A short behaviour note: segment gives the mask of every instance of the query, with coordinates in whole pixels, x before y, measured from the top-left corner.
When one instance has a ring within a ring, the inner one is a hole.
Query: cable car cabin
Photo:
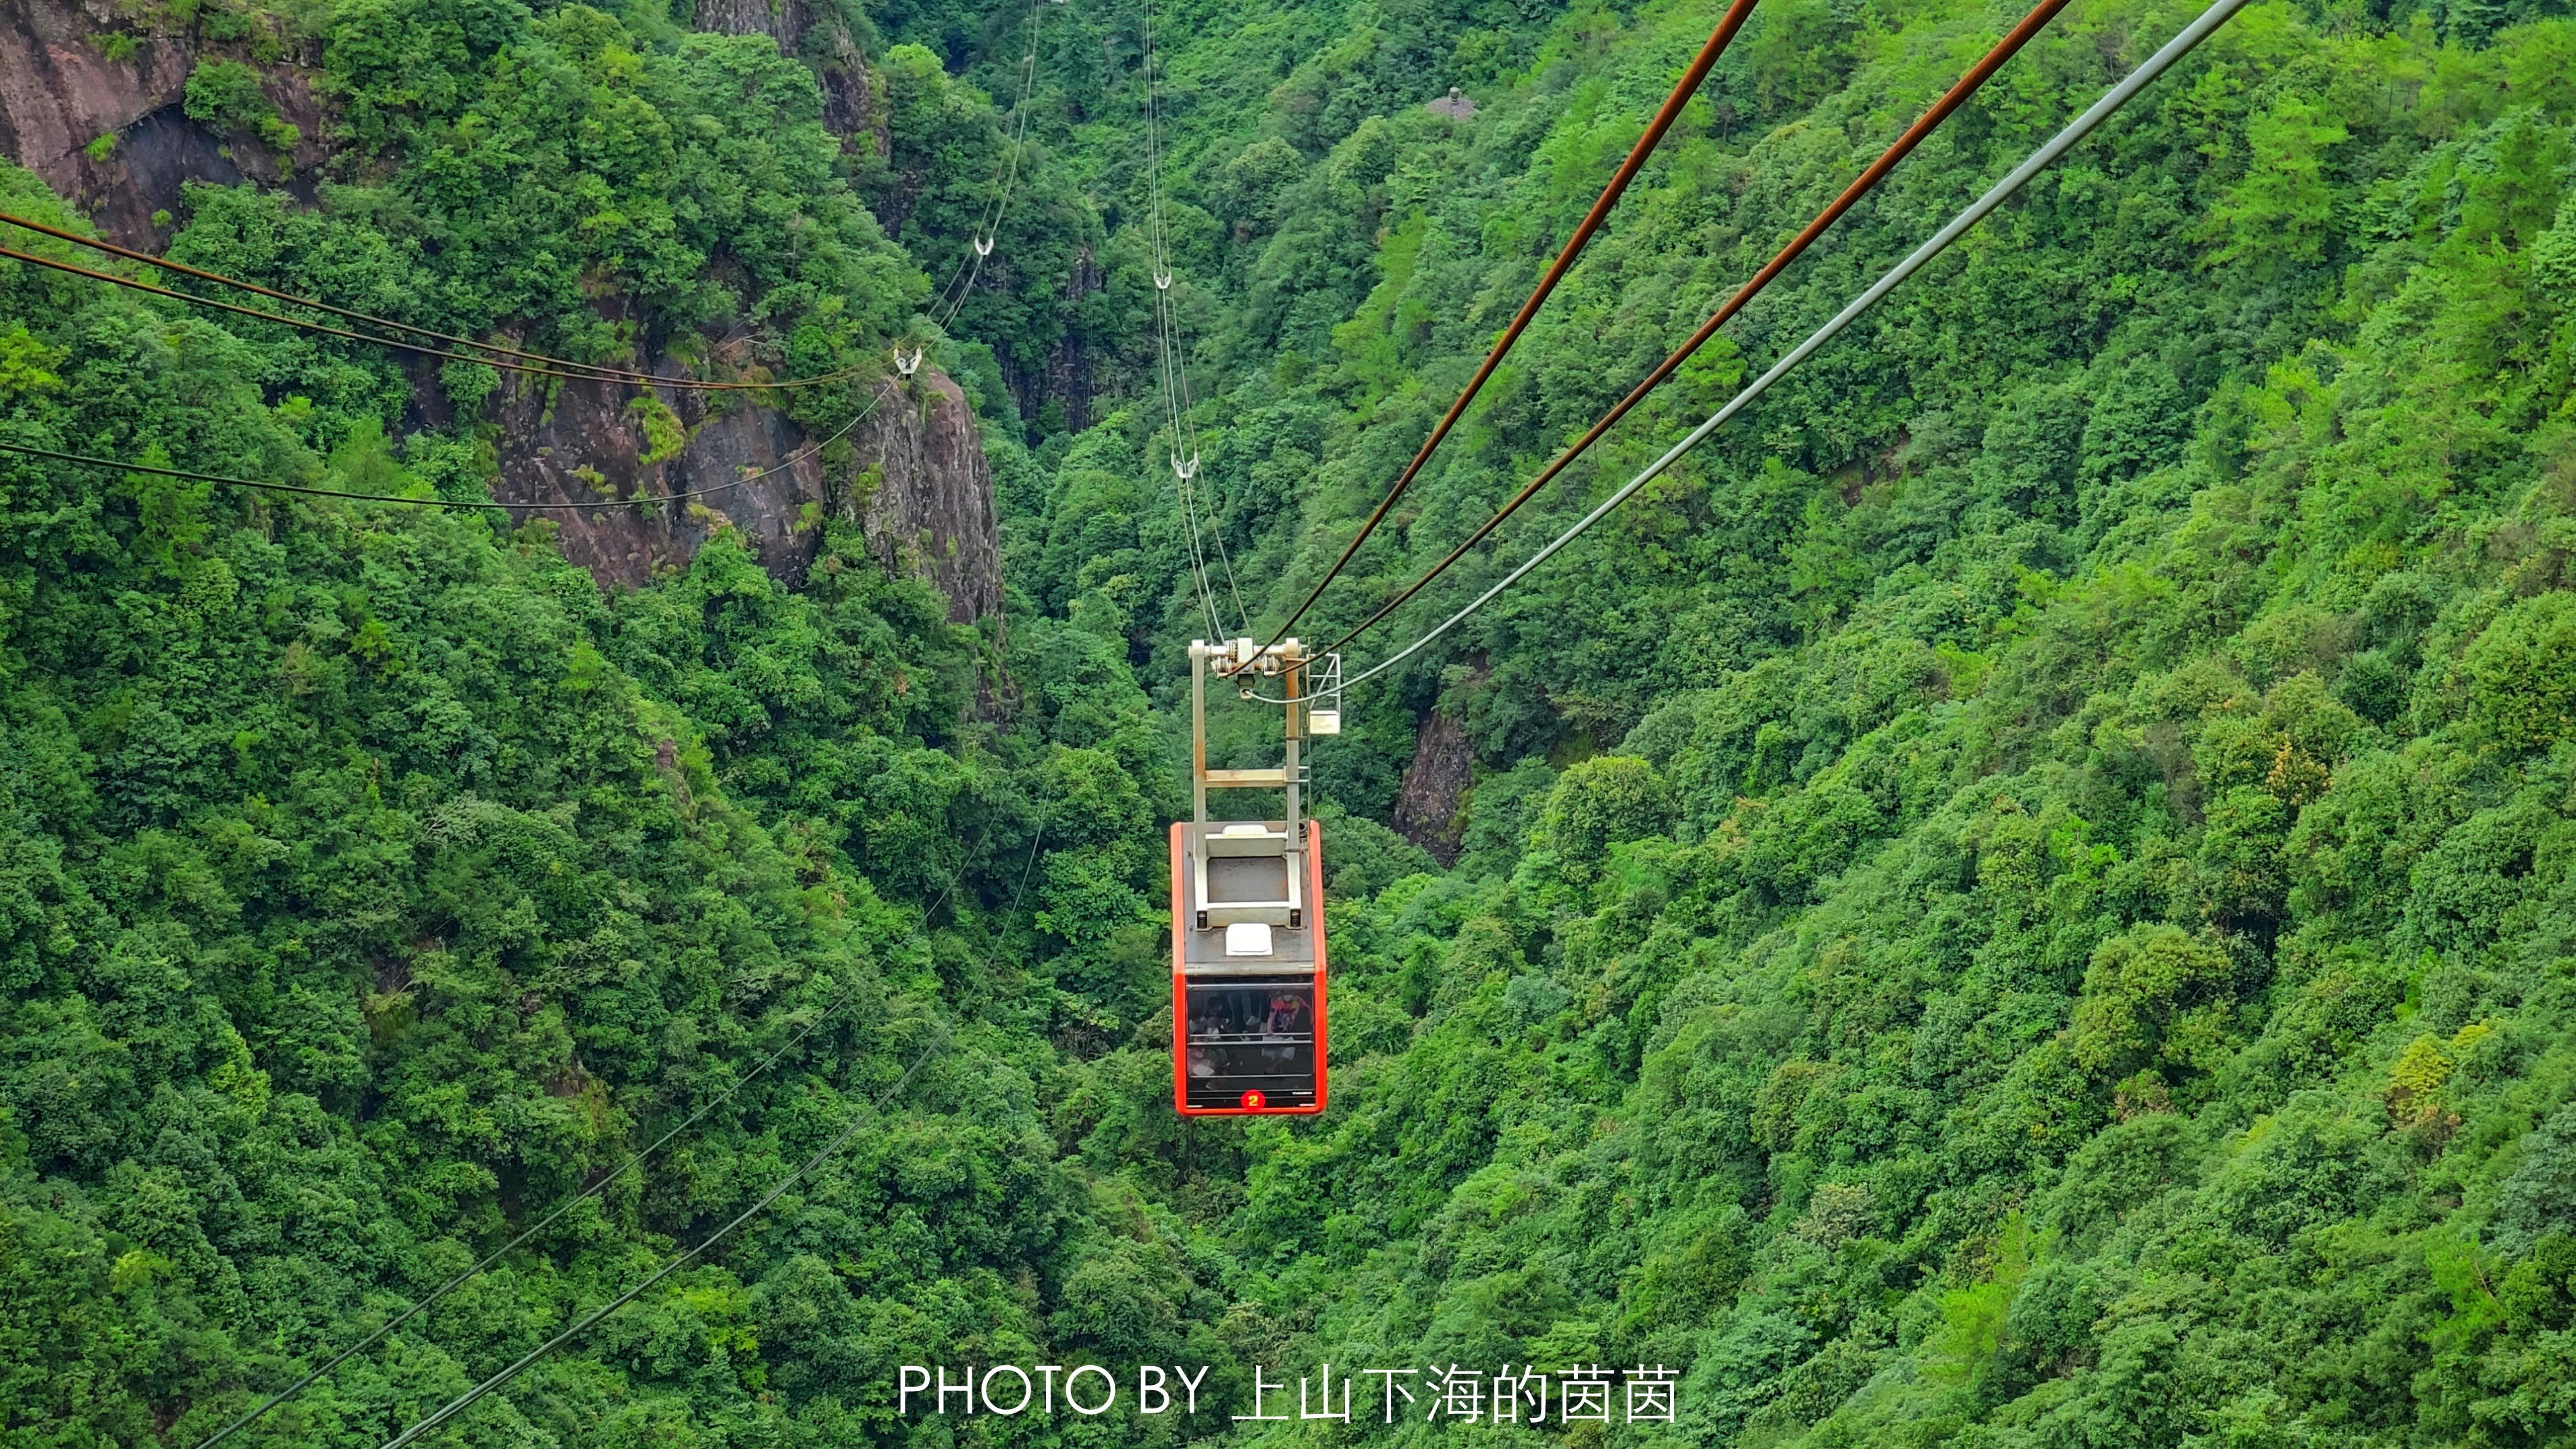
[[[1175,823],[1170,831],[1176,916],[1174,920],[1175,1105],[1183,1115],[1319,1113],[1325,1105],[1326,967],[1321,899],[1320,829],[1310,820],[1295,840],[1284,822]]]
[[[1293,638],[1264,648],[1248,639],[1193,643],[1193,819],[1172,825],[1174,1095],[1176,1110],[1186,1116],[1320,1113],[1326,1105],[1327,989],[1321,827],[1302,817],[1301,734],[1338,731],[1338,695],[1301,696],[1311,662]],[[1205,693],[1210,664],[1231,671],[1245,697],[1286,706],[1286,758],[1278,768],[1213,770],[1206,767]],[[1286,801],[1286,819],[1210,821],[1206,802],[1209,789],[1280,790]],[[1263,696],[1250,685],[1279,687],[1280,697]]]

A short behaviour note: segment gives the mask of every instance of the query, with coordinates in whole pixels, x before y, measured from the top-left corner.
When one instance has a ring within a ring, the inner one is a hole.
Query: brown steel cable
[[[478,363],[500,369],[573,380],[661,386],[698,391],[757,390],[804,387],[848,379],[853,370],[774,382],[721,382],[669,377],[554,358],[483,343],[356,312],[200,270],[0,213],[0,221],[163,269],[228,285],[299,306],[479,349],[533,359],[550,366],[533,366],[489,357],[469,356],[390,338],[375,337],[161,287],[0,246],[1,256],[182,301],[329,335],[448,360]]]
[[[1,211],[0,222],[107,254],[362,323],[406,332],[434,340],[556,366],[615,374],[619,379],[679,386],[696,386],[694,380],[664,377],[604,365],[583,363],[466,338],[272,289],[262,285],[180,263]]]
[[[2043,0],[1994,48],[1720,308],[1700,328],[1585,433],[1443,559],[1369,617],[1329,645],[1326,652],[1339,649],[1386,618],[1447,569],[1580,456],[1707,341],[1934,130],[2071,1]]]
[[[1759,0],[1734,0],[1568,242],[1484,359],[1483,363],[1334,564],[1273,635],[1270,645],[1278,644],[1351,560],[1437,449],[1595,233],[1747,19]],[[1220,676],[1229,677],[1250,665],[1245,664]]]
[[[742,479],[684,493],[578,503],[513,503],[411,498],[258,481],[134,463],[0,441],[0,451],[90,466],[117,472],[132,472],[267,491],[401,505],[450,509],[582,511],[683,501],[733,489],[750,480]]]

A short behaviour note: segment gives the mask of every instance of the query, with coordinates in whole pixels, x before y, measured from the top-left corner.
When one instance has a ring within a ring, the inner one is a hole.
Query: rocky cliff
[[[839,446],[819,451],[795,422],[743,395],[669,394],[649,403],[630,388],[513,377],[491,404],[501,468],[495,495],[510,502],[560,502],[722,490],[660,511],[628,508],[557,514],[561,549],[605,584],[635,585],[685,563],[714,526],[738,527],[774,575],[800,583],[816,552],[821,520],[837,515],[862,527],[871,552],[889,568],[916,571],[941,589],[959,621],[998,613],[1002,594],[991,482],[975,420],[956,384],[927,366],[911,380],[889,377],[851,400],[870,409]],[[112,0],[0,0],[0,152],[37,173],[121,243],[155,251],[168,239],[155,214],[178,210],[183,182],[259,183],[299,193],[329,158],[321,143],[329,131],[308,72],[277,36],[240,36],[213,43],[199,26],[141,19]],[[839,19],[800,0],[699,0],[695,24],[723,34],[764,34],[813,65],[824,86],[826,123],[856,149],[885,145],[864,57]],[[183,97],[191,67],[212,55],[256,61],[269,105],[297,131],[290,144],[189,119]],[[427,370],[415,369],[416,421],[447,422],[448,407]],[[648,442],[647,421],[661,426],[664,457]],[[674,372],[669,359],[651,358],[648,370]]]
[[[1472,777],[1473,749],[1460,717],[1443,708],[1435,708],[1420,721],[1416,747],[1404,770],[1392,822],[1398,832],[1446,865],[1454,865],[1460,848],[1460,803]]]
[[[673,457],[651,462],[635,390],[578,383],[549,388],[524,377],[501,397],[502,481],[496,496],[513,503],[721,491],[659,511],[622,508],[560,515],[559,547],[605,584],[639,585],[660,571],[683,566],[712,528],[728,523],[744,535],[773,576],[801,584],[819,545],[819,522],[830,516],[860,525],[872,555],[891,570],[917,572],[948,596],[952,619],[963,622],[1000,612],[1000,564],[990,476],[975,418],[955,382],[927,366],[911,379],[889,376],[849,400],[864,411],[841,447],[822,448],[782,414],[721,395],[667,393],[661,399],[687,431],[688,441]],[[887,145],[864,56],[838,16],[799,0],[698,0],[691,24],[721,34],[760,34],[814,66],[823,88],[825,125],[857,150]]]
[[[818,12],[804,0],[698,0],[692,23],[697,30],[728,35],[765,34],[774,40],[783,54],[800,55],[813,66],[823,89],[825,126],[844,139],[882,154],[888,145],[885,116],[875,105],[864,55],[837,14]]]
[[[167,235],[152,222],[156,211],[175,209],[183,182],[196,180],[230,185],[249,180],[302,192],[305,178],[322,160],[320,114],[308,70],[291,57],[261,64],[267,100],[298,133],[293,144],[282,148],[247,131],[201,125],[184,114],[184,87],[199,56],[249,54],[272,46],[278,37],[242,36],[225,43],[209,42],[196,27],[154,22],[109,0],[0,0],[0,152],[41,176],[53,189],[89,213],[107,236],[129,245],[156,249]]]
[[[494,496],[511,503],[571,502],[717,491],[661,509],[614,508],[557,514],[560,549],[605,584],[638,585],[685,562],[713,528],[728,524],[742,532],[772,575],[800,584],[814,559],[824,518],[838,517],[861,527],[872,555],[891,570],[917,572],[949,597],[951,618],[963,622],[998,612],[1001,602],[1000,564],[990,475],[973,413],[954,381],[925,365],[911,380],[890,376],[853,392],[852,405],[866,410],[839,445],[818,449],[802,429],[774,410],[704,393],[666,393],[649,401],[634,388],[516,377],[499,398],[501,479]],[[686,433],[686,442],[667,458],[653,458],[647,423],[658,403]]]

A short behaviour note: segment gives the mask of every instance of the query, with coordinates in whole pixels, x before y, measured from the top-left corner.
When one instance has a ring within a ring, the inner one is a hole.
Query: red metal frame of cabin
[[[1191,822],[1176,822],[1170,827],[1173,975],[1173,1070],[1174,1104],[1180,1116],[1315,1115],[1325,1111],[1328,1081],[1327,1054],[1327,968],[1320,822],[1305,820],[1306,839],[1307,901],[1311,912],[1315,995],[1315,1100],[1310,1106],[1194,1108],[1187,1103],[1187,1074],[1186,905],[1189,899],[1184,871],[1184,832]]]

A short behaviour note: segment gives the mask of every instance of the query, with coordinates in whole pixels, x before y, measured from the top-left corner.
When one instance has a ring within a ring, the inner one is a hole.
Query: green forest
[[[1468,378],[1719,18],[1718,0],[760,0],[790,38],[713,29],[714,0],[123,0],[87,43],[102,67],[182,49],[185,120],[259,174],[162,197],[150,251],[305,297],[587,363],[841,384],[743,394],[822,438],[921,349],[964,389],[991,473],[1006,604],[972,620],[837,514],[800,518],[813,567],[784,579],[718,516],[685,565],[615,587],[569,559],[560,515],[420,506],[496,497],[508,377],[0,260],[0,443],[409,502],[294,495],[0,452],[0,1445],[192,1449],[490,1253],[492,1265],[225,1442],[376,1449],[738,1219],[741,1227],[418,1442],[489,1449],[1378,1444],[2113,1449],[2381,1449],[2576,1443],[2576,17],[2561,0],[2259,0],[1944,256],[1601,525],[1432,646],[1349,693],[1342,733],[1310,748],[1331,938],[1331,1108],[1312,1119],[1175,1115],[1166,824],[1189,813],[1188,645],[1209,623],[1266,637],[1331,566]],[[1603,229],[1415,484],[1298,628],[1320,643],[1373,614],[1630,388],[2020,18],[1965,0],[1762,0]],[[1710,413],[2199,12],[2180,0],[2078,0],[1586,460],[1346,655],[1362,669],[1464,605]],[[1248,1421],[1255,1390],[1322,1369],[1600,1365],[1675,1371],[1671,1422]],[[903,1365],[1209,1365],[1195,1415],[939,1415],[897,1405]],[[87,233],[84,212],[18,155],[0,162],[0,211]],[[1155,337],[1161,235],[1196,441],[1171,426]],[[1279,716],[1224,710],[1218,756],[1266,763]],[[3,227],[0,245],[159,283],[140,267]],[[1200,457],[1196,516],[1175,489],[1174,450]],[[653,447],[682,420],[639,399]]]

